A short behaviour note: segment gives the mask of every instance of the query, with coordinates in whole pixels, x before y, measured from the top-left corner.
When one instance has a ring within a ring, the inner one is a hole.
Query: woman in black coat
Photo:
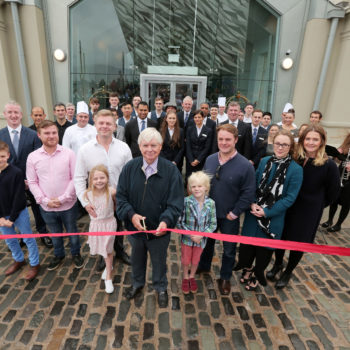
[[[172,111],[167,114],[162,123],[160,128],[160,132],[162,136],[163,140],[162,150],[161,151],[160,156],[167,159],[176,165],[181,172],[182,165],[182,161],[184,154],[184,134],[183,129],[179,127],[179,124],[176,112]]]
[[[204,120],[204,113],[200,110],[194,111],[193,123],[187,128],[186,137],[186,179],[190,176],[192,172],[202,170],[206,159],[209,155],[211,150],[213,134],[211,129],[205,126],[203,122]]]
[[[337,199],[340,187],[339,173],[336,165],[334,161],[328,158],[325,152],[326,136],[324,129],[320,126],[316,125],[310,125],[304,131],[300,137],[296,150],[295,156],[296,160],[303,168],[303,182],[298,196],[293,206],[288,209],[285,219],[285,224],[281,239],[292,241],[309,243],[313,243],[322,215],[323,209],[332,203]],[[275,287],[279,289],[284,288],[288,283],[292,275],[293,271],[300,261],[304,252],[295,251],[291,251],[289,256],[288,265],[276,283]],[[286,250],[275,250],[276,259],[273,268],[267,273],[266,277],[270,280],[274,280],[276,276],[283,268],[283,257]]]

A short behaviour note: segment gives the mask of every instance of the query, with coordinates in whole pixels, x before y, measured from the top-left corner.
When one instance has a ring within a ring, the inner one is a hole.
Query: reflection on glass
[[[193,101],[193,109],[197,109],[198,107],[197,94],[198,96],[198,84],[190,84],[176,83],[176,92],[175,90],[176,103],[178,107],[181,107],[182,102],[184,98],[184,97],[188,96],[192,97]]]
[[[170,99],[170,84],[153,83],[149,83],[149,92],[148,97],[149,95],[149,101],[147,101],[149,104],[149,109],[153,111],[154,107],[155,98],[159,96],[163,98],[164,103],[167,103]]]

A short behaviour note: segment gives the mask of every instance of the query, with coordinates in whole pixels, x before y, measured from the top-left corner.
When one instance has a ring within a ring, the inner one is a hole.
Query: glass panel
[[[175,98],[176,96],[176,103],[179,109],[181,109],[181,105],[183,100],[185,96],[191,96],[193,100],[193,109],[197,109],[198,108],[197,103],[198,105],[197,95],[198,97],[198,84],[192,84],[176,83]]]
[[[149,100],[149,108],[150,110],[154,110],[154,106],[155,98],[158,96],[162,97],[164,101],[164,103],[167,103],[170,99],[170,84],[154,83],[149,83],[149,88],[148,86],[149,94],[148,92]]]

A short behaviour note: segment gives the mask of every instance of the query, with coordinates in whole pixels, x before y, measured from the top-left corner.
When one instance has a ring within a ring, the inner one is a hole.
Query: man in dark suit
[[[262,110],[256,108],[252,115],[252,123],[248,125],[250,125],[252,139],[252,143],[251,154],[249,160],[256,169],[258,167],[260,160],[264,156],[266,152],[268,132],[260,124],[262,120],[263,114]]]
[[[40,123],[46,118],[46,115],[43,108],[38,106],[36,106],[32,108],[31,113],[31,118],[32,118],[34,123],[30,126],[28,127],[31,129],[35,131],[37,131],[37,128]]]
[[[110,109],[111,108],[112,108],[116,110],[118,115],[118,118],[121,118],[123,115],[121,108],[119,106],[119,101],[120,103],[119,97],[117,93],[110,93],[109,98]]]
[[[238,119],[240,110],[240,105],[236,102],[231,102],[227,108],[227,114],[229,119],[221,124],[226,124],[228,123],[234,125],[238,130],[238,140],[235,147],[239,153],[249,160],[250,158],[252,143],[250,128],[247,124],[243,122]]]
[[[156,97],[155,100],[155,104],[154,102],[155,109],[148,113],[148,117],[152,120],[157,123],[157,129],[159,130],[160,127],[163,120],[166,115],[167,114],[163,111],[164,103],[163,98],[161,97]]]
[[[41,147],[42,144],[35,131],[23,126],[21,123],[22,119],[22,112],[21,107],[17,102],[11,101],[5,105],[4,114],[8,126],[0,130],[0,140],[1,140],[8,144],[10,151],[9,163],[13,164],[22,170],[25,178],[26,174],[26,165],[28,154]],[[36,230],[40,233],[48,233],[46,225],[40,213],[39,207],[30,191],[28,190],[27,181],[25,179],[26,193],[30,201],[35,220]],[[52,243],[49,237],[42,238],[42,240],[45,245],[52,248]]]
[[[89,112],[89,124],[94,125],[94,118],[93,118],[95,113],[97,113],[100,107],[100,103],[98,98],[94,97],[92,97],[89,102],[90,111]]]
[[[121,116],[123,117],[119,117],[117,122],[119,127],[120,126],[121,126],[125,128],[126,124],[130,121],[134,119],[136,119],[136,117],[132,116],[133,107],[132,106],[131,102],[127,102],[124,102],[121,107],[123,115]]]
[[[179,122],[180,127],[184,129],[185,133],[186,133],[187,126],[190,124],[188,124],[192,119],[193,121],[193,114],[191,110],[192,110],[193,102],[192,98],[190,96],[186,96],[183,100],[182,105],[183,110],[177,114],[177,115]]]
[[[126,142],[129,146],[131,150],[133,158],[141,156],[141,154],[138,143],[138,137],[141,132],[148,127],[152,127],[157,128],[157,123],[148,118],[147,119],[148,111],[148,105],[146,101],[141,101],[138,105],[137,111],[138,117],[132,120],[126,124],[125,129],[125,136]]]

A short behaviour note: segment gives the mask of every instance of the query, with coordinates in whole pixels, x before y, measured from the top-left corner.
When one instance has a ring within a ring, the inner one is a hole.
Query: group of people
[[[125,291],[125,298],[136,298],[145,284],[148,251],[152,262],[152,282],[161,308],[168,304],[166,268],[167,250],[170,240],[170,228],[192,231],[181,236],[181,261],[183,269],[182,290],[184,294],[197,292],[196,273],[210,272],[216,240],[196,234],[196,232],[218,232],[234,235],[240,234],[240,217],[245,214],[241,235],[313,243],[321,218],[323,209],[331,203],[329,219],[323,226],[334,232],[333,219],[338,204],[342,205],[340,217],[335,226],[339,227],[349,211],[348,199],[350,166],[348,162],[350,142],[349,135],[339,149],[328,147],[341,162],[339,171],[334,161],[327,156],[326,133],[319,123],[323,115],[317,111],[311,112],[310,123],[296,133],[292,131],[295,111],[290,108],[284,112],[281,126],[271,124],[271,115],[248,104],[242,114],[238,103],[232,102],[226,107],[202,103],[199,110],[192,112],[193,102],[189,95],[183,100],[181,113],[170,103],[165,106],[161,97],[155,99],[155,110],[150,112],[147,103],[135,96],[132,103],[126,102],[120,107],[118,96],[111,95],[109,101],[112,108],[98,110],[98,100],[90,99],[89,107],[84,101],[78,102],[76,113],[68,115],[68,106],[60,103],[54,106],[55,122],[45,119],[45,112],[40,106],[32,109],[33,124],[31,130],[22,125],[22,113],[20,105],[12,101],[5,105],[4,114],[8,125],[0,131],[0,229],[3,234],[32,232],[27,207],[26,193],[30,198],[38,232],[78,232],[76,224],[79,206],[87,211],[90,217],[89,232],[111,232],[121,229],[123,224],[127,230],[137,232],[128,236],[131,247],[131,258],[124,251],[123,236],[89,235],[88,242],[91,254],[101,256],[99,263],[107,294],[113,292],[113,255],[132,266],[132,286]],[[287,285],[303,254],[291,250],[286,268],[283,267],[284,250],[240,244],[238,260],[235,265],[236,244],[224,241],[218,288],[222,295],[230,294],[232,270],[242,270],[241,280],[247,290],[254,290],[260,285],[266,285],[266,279],[277,280],[276,289]],[[25,279],[31,280],[36,277],[40,268],[39,255],[35,239],[28,238],[23,241],[28,247],[30,267]],[[9,275],[19,270],[25,263],[18,239],[5,240],[15,261],[4,273]],[[58,268],[65,258],[63,238],[51,236],[54,253],[48,267],[49,271]],[[83,268],[84,260],[80,253],[80,239],[78,235],[70,235],[70,249],[75,267]],[[184,159],[187,187],[185,192],[182,175]],[[275,250],[275,258],[273,268],[265,273]],[[318,114],[319,120],[311,120],[312,114]]]

